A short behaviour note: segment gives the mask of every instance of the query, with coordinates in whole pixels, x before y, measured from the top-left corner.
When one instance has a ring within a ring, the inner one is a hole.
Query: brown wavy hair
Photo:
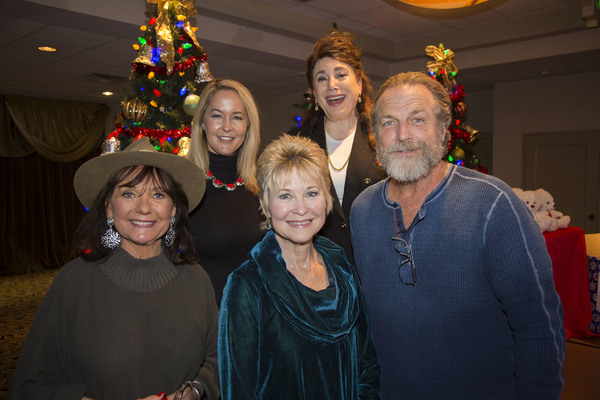
[[[318,40],[315,44],[311,53],[306,62],[306,76],[309,88],[314,94],[314,89],[313,74],[316,63],[322,58],[329,57],[350,66],[357,78],[362,81],[361,102],[357,102],[356,107],[359,123],[362,131],[366,133],[372,147],[375,148],[375,139],[371,130],[371,119],[372,97],[373,88],[370,80],[364,71],[362,65],[362,51],[352,40],[349,36],[339,33],[333,33]],[[324,114],[322,109],[315,111],[313,106],[310,110],[305,123],[310,125],[310,131],[314,130],[318,121]]]

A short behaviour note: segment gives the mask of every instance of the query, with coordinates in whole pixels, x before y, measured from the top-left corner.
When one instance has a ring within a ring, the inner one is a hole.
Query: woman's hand
[[[205,390],[204,386],[200,383],[196,381],[193,382],[189,381],[184,383],[180,389],[176,393],[174,400],[202,400],[205,396]]]
[[[165,391],[156,395],[147,396],[147,397],[139,399],[137,400],[173,400],[175,395],[175,393],[171,394],[167,396]]]

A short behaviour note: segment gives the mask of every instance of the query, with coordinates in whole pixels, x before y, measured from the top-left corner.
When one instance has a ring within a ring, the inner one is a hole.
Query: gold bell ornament
[[[213,79],[209,69],[208,62],[206,61],[202,61],[199,65],[196,74],[195,82],[198,83],[202,83],[212,81]]]

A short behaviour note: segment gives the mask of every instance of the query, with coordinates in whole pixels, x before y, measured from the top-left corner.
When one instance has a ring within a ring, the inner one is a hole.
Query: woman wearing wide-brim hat
[[[192,161],[170,154],[157,152],[147,138],[141,138],[121,152],[99,156],[83,164],[75,175],[74,184],[77,195],[88,211],[74,236],[79,257],[62,267],[42,303],[25,341],[11,387],[11,399],[43,398],[48,399],[156,399],[181,397],[180,387],[185,387],[186,398],[215,399],[219,397],[217,370],[217,309],[212,286],[206,272],[193,261],[193,242],[188,232],[188,211],[199,203],[204,193],[203,173]]]

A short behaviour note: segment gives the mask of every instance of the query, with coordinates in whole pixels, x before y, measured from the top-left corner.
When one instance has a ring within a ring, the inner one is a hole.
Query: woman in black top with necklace
[[[293,132],[316,141],[327,155],[331,180],[331,193],[333,197],[333,208],[319,234],[328,238],[343,248],[349,261],[354,262],[352,250],[349,219],[351,206],[355,199],[364,189],[381,180],[387,175],[376,160],[375,143],[370,126],[371,96],[372,86],[362,67],[361,51],[345,33],[335,31],[317,41],[307,61],[306,76],[310,90],[314,96],[315,104],[300,129]]]
[[[188,157],[202,168],[205,173],[207,181],[205,196],[200,204],[190,216],[190,230],[196,246],[199,264],[208,272],[215,290],[216,300],[219,305],[228,275],[245,261],[248,253],[256,243],[262,239],[263,234],[260,229],[261,216],[259,211],[258,190],[255,173],[257,156],[260,142],[260,131],[258,111],[252,95],[242,84],[233,80],[216,80],[209,83],[202,92],[195,114],[192,127],[190,151]]]

